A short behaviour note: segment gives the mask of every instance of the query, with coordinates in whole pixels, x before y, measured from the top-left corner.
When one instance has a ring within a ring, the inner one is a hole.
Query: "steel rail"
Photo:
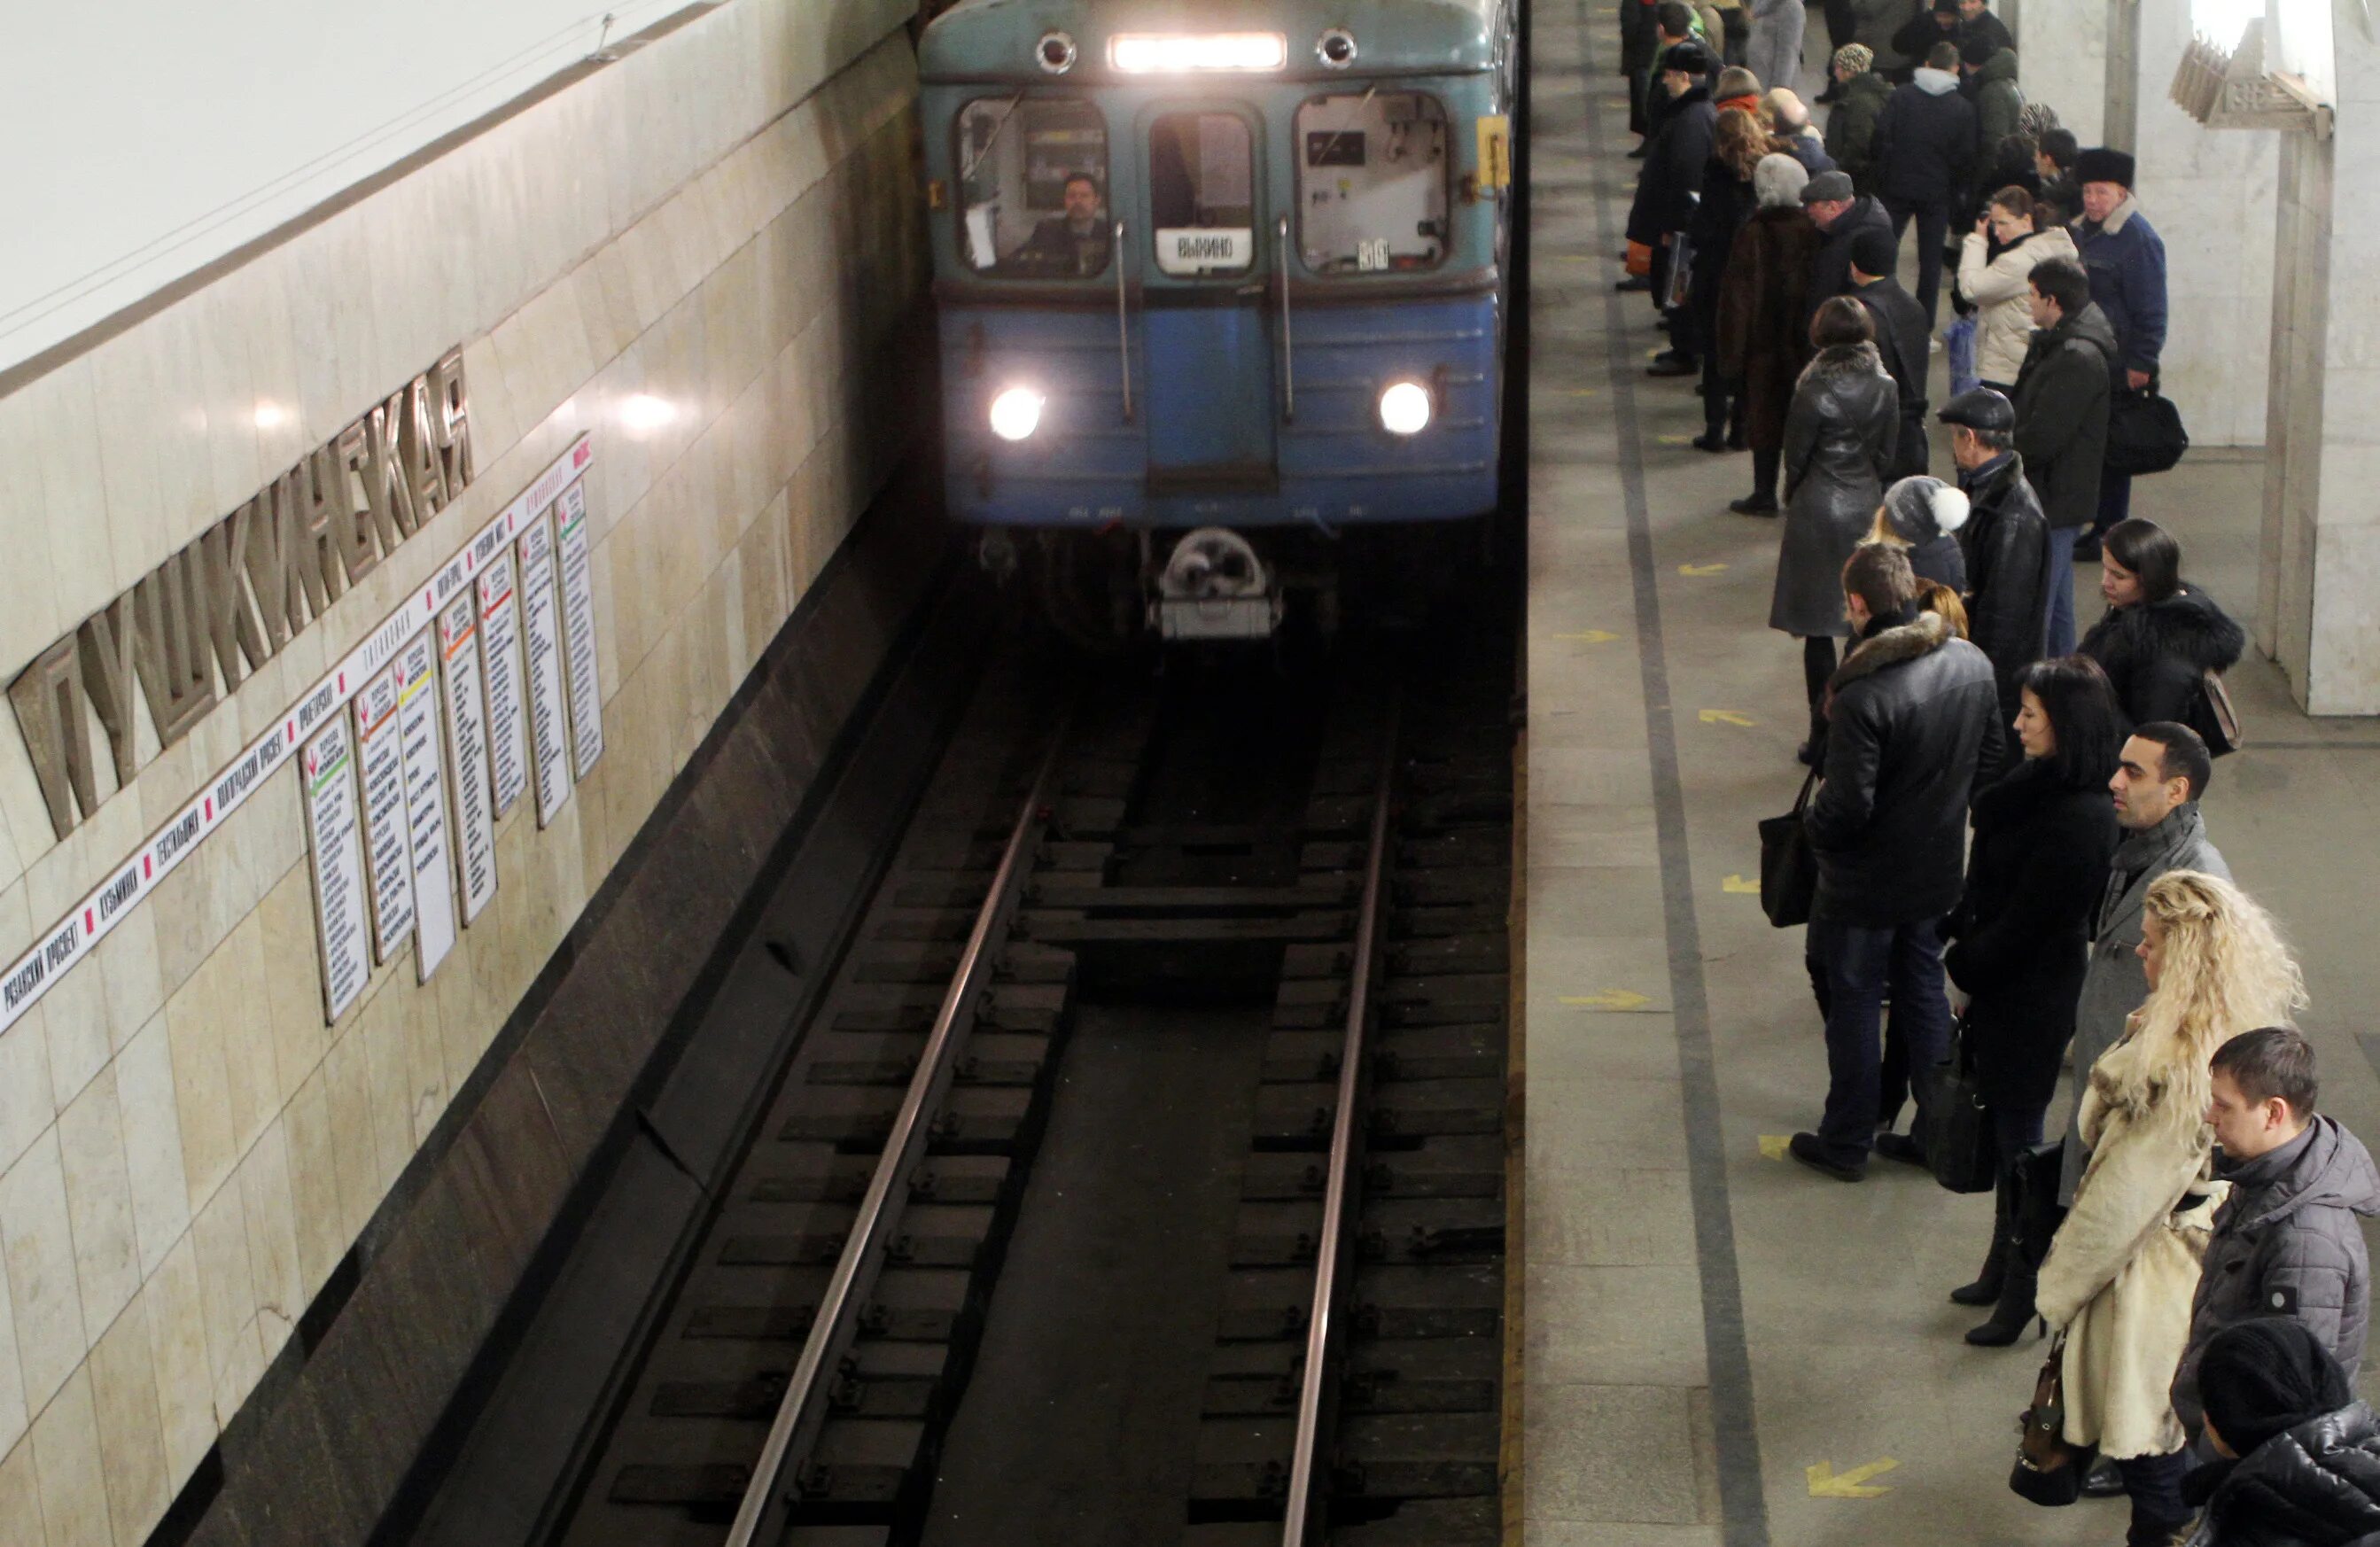
[[[1320,1513],[1327,1500],[1316,1487],[1316,1469],[1322,1462],[1335,1414],[1327,1411],[1341,1322],[1333,1313],[1349,1245],[1348,1218],[1363,1130],[1358,1117],[1365,1081],[1366,1036],[1382,920],[1382,904],[1390,851],[1390,800],[1396,762],[1398,715],[1392,710],[1384,736],[1355,937],[1317,1260],[1317,1273],[1306,1338],[1281,1541],[1284,1547],[1301,1547],[1320,1538]]]
[[[875,1281],[915,1167],[926,1151],[931,1117],[947,1091],[991,969],[994,944],[1021,899],[1034,853],[1050,821],[1060,754],[1072,717],[1054,735],[1008,840],[928,1037],[928,1041],[797,1359],[727,1536],[725,1547],[748,1547],[779,1540],[789,1501],[784,1472],[793,1458],[808,1451],[825,1419],[826,1375],[839,1363],[856,1334],[856,1315]]]

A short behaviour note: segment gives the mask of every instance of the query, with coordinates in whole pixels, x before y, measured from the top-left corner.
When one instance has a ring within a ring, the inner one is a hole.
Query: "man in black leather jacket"
[[[2018,674],[2043,656],[2048,572],[2048,530],[2039,500],[2026,478],[2022,460],[2013,449],[2015,415],[2010,400],[1994,389],[1979,387],[1953,397],[1936,417],[1954,428],[1951,450],[1960,486],[1972,502],[1969,519],[1957,533],[1967,563],[1969,637],[1991,661],[1998,688],[2002,723],[2012,722],[2018,707]]]
[[[1982,768],[1998,763],[2000,738],[1997,690],[1989,661],[1938,615],[1915,610],[1916,581],[1904,552],[1875,542],[1858,549],[1844,569],[1843,586],[1856,642],[1829,684],[1824,781],[1805,812],[1804,826],[1818,871],[1808,951],[1828,984],[1826,1030],[1830,1087],[1818,1131],[1794,1134],[1788,1153],[1805,1165],[1842,1181],[1858,1181],[1878,1137],[1881,1006],[1888,988],[1911,1068],[1925,1069],[1947,1056],[1950,1017],[1941,965],[1940,921],[1958,902],[1962,887],[1968,809]]]

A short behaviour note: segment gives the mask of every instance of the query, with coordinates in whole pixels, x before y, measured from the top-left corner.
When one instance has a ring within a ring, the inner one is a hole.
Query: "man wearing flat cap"
[[[1840,169],[1813,176],[1805,185],[1801,196],[1803,207],[1824,238],[1813,261],[1803,325],[1804,329],[1825,300],[1851,293],[1852,243],[1861,231],[1873,229],[1892,237],[1891,219],[1878,198],[1855,192],[1852,177]]]
[[[2073,229],[2081,262],[2089,277],[2092,298],[2115,331],[2119,350],[2115,391],[2140,393],[2155,384],[2168,324],[2167,262],[2164,244],[2132,199],[2135,157],[2121,151],[2102,147],[2082,151],[2074,166],[2084,215]],[[2102,535],[2129,514],[2131,477],[2109,469],[2103,474],[2096,518],[2076,545],[2075,558],[2095,562]]]
[[[1936,417],[1952,428],[1951,453],[1961,489],[1969,496],[1971,516],[1957,534],[1965,557],[1970,638],[1992,662],[2004,720],[2013,720],[2018,707],[2019,676],[2042,656],[2049,577],[2047,524],[2038,496],[2025,476],[2022,458],[2014,448],[2015,411],[2010,399],[1994,389],[1978,387],[1954,396]]]

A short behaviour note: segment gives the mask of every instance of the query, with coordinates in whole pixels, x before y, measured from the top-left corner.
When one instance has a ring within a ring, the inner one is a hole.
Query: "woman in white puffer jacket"
[[[1983,384],[2010,396],[2034,326],[2029,301],[2029,275],[2035,265],[2051,258],[2078,259],[2078,249],[2063,225],[2036,231],[2034,201],[2022,188],[2009,187],[1993,195],[1974,231],[1964,236],[1957,277],[1958,293],[1977,309],[1976,367]],[[1997,257],[1988,258],[1987,233],[2001,245]]]

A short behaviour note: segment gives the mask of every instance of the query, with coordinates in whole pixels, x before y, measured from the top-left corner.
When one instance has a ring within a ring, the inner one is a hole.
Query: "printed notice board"
[[[346,716],[333,716],[319,734],[305,743],[300,762],[320,947],[323,965],[323,993],[326,1020],[334,1023],[357,1000],[369,980],[366,908],[355,791],[351,732]]]
[[[352,701],[362,797],[361,846],[366,867],[374,961],[384,964],[397,954],[415,926],[414,884],[407,850],[396,668],[394,664],[366,681]]]
[[[397,720],[404,764],[404,799],[408,853],[415,886],[417,980],[427,982],[453,946],[456,932],[445,811],[444,778],[437,715],[438,678],[433,630],[424,629],[402,649],[396,665],[400,685]]]
[[[558,611],[553,573],[552,527],[549,516],[542,512],[532,518],[519,540],[519,597],[524,636],[528,709],[540,827],[549,826],[570,798],[573,784],[566,763],[566,710],[565,705]]]
[[[480,616],[480,643],[490,721],[490,755],[494,816],[501,820],[527,788],[528,750],[518,646],[518,610],[513,549],[507,545],[494,552],[478,582]]]
[[[454,852],[466,926],[474,921],[494,894],[497,883],[493,846],[488,732],[478,640],[478,612],[472,588],[465,588],[439,615],[438,631],[444,721],[453,775]]]
[[[575,776],[583,782],[602,753],[601,697],[597,664],[598,651],[591,578],[591,557],[582,480],[569,486],[557,502],[559,566]]]

